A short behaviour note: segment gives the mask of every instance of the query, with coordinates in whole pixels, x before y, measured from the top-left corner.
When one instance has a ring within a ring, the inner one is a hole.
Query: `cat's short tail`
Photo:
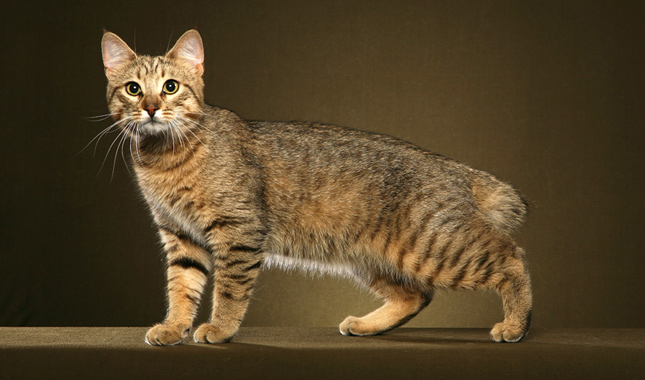
[[[495,228],[503,233],[510,234],[518,229],[524,222],[528,209],[528,204],[515,189],[511,186],[494,178],[485,178],[479,177],[474,180],[472,188],[474,197],[478,204],[478,207],[486,222],[490,224]]]

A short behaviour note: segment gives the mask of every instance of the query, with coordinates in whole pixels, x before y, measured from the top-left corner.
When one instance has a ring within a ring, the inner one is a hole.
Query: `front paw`
[[[162,346],[179,344],[187,337],[189,329],[179,327],[165,324],[157,324],[148,330],[145,339],[146,343],[150,345]]]
[[[520,323],[516,323],[505,321],[496,324],[493,328],[490,333],[492,338],[494,342],[506,342],[513,343],[518,342],[522,340],[526,334],[527,328],[523,327]]]
[[[212,324],[208,323],[204,323],[195,331],[194,336],[194,341],[198,343],[208,343],[212,344],[217,343],[226,343],[230,341],[233,337],[237,330],[238,329],[223,329]]]

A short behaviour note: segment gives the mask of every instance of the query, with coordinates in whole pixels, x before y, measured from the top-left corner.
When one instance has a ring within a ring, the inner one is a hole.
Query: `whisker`
[[[116,137],[112,143],[109,147],[107,152],[102,163],[98,173],[97,172],[97,176],[99,175],[103,168],[106,162],[108,156],[112,148],[119,138],[126,133],[126,128],[124,128]]]
[[[174,140],[175,132],[174,134],[175,127],[172,121],[167,121],[167,125],[170,132],[173,140],[173,144],[174,144]],[[178,133],[179,147],[181,148],[183,146],[180,139]],[[174,149],[173,152],[174,154]]]
[[[131,174],[128,163],[126,161],[124,156],[125,142],[128,141],[128,138],[124,135],[123,143],[121,145],[121,156],[124,163],[127,171]],[[128,127],[128,131],[131,135],[132,132],[132,129],[130,125]]]
[[[180,118],[177,118],[183,122],[187,122],[198,128],[196,129],[207,130],[207,128],[194,121],[187,118],[179,117]],[[184,124],[183,124],[186,129],[202,144],[203,144],[202,140],[188,127]]]
[[[96,155],[96,151],[101,138],[106,134],[111,132],[111,129],[128,120],[132,118],[132,116],[123,119],[115,122],[100,132],[81,149],[76,155],[78,155],[84,151],[96,140],[95,149],[94,147],[93,157],[97,156]]]
[[[92,116],[84,117],[86,120],[94,122],[99,122],[107,119],[111,117],[116,114],[111,113],[107,113],[107,114]]]
[[[117,158],[119,154],[119,150],[121,147],[121,151],[123,147],[123,143],[128,139],[127,133],[123,133],[121,138],[120,138],[119,142],[116,147],[113,163],[111,176],[110,178],[110,182],[112,182],[114,176]],[[130,124],[123,130],[125,131],[130,128]],[[126,169],[127,167],[127,162],[126,164]],[[125,158],[124,161],[125,163]]]
[[[180,147],[183,149],[185,147],[180,127],[177,124],[176,120],[171,120],[170,122],[169,120],[169,125],[172,131],[174,129],[177,135]]]
[[[129,145],[130,157],[133,161],[135,161],[135,157],[134,157],[132,149],[133,143],[133,139],[138,139],[138,136],[133,136],[135,137],[131,138],[128,145]]]
[[[186,141],[190,146],[192,150],[193,146],[193,145],[188,137],[183,130],[182,127],[186,128],[185,127],[178,119],[176,119],[172,121],[173,126],[177,129],[178,134],[180,137],[180,142],[183,148],[185,146],[183,143],[184,137]]]
[[[143,162],[140,155],[140,147],[139,143],[140,137],[140,133],[139,129],[140,125],[138,124],[139,123],[135,124],[135,135],[136,137],[135,142],[135,146],[138,158],[139,163],[143,166]]]
[[[169,39],[167,46],[166,52],[168,52],[170,51],[171,43],[173,39],[172,40],[172,36],[174,32],[174,25],[171,30],[170,36]]]
[[[168,128],[169,133],[170,131],[172,145],[173,149],[173,154],[175,154],[175,139],[172,127],[170,128]]]

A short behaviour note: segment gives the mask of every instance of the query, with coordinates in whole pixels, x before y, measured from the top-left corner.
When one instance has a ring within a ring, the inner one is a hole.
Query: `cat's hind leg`
[[[340,333],[344,335],[366,336],[380,334],[401,326],[407,322],[416,315],[431,302],[433,296],[433,292],[413,292],[404,288],[400,285],[388,283],[384,280],[378,280],[370,284],[370,289],[378,296],[385,300],[384,305],[370,313],[362,317],[349,316],[339,326]]]
[[[507,260],[509,264],[504,269],[504,276],[500,281],[495,284],[495,288],[499,293],[502,299],[504,312],[504,321],[496,324],[492,329],[490,333],[492,338],[495,342],[518,342],[525,336],[528,331],[530,323],[532,306],[532,297],[530,277],[524,255],[524,251],[520,248],[516,246],[514,256]]]

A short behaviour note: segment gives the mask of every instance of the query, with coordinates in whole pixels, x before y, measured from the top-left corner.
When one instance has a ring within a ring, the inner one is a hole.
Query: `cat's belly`
[[[303,258],[289,257],[273,253],[269,253],[266,257],[263,266],[266,268],[277,268],[285,270],[300,270],[314,274],[316,273],[323,274],[330,274],[345,277],[354,277],[354,272],[349,264],[343,263],[329,263],[312,260],[313,259]]]

